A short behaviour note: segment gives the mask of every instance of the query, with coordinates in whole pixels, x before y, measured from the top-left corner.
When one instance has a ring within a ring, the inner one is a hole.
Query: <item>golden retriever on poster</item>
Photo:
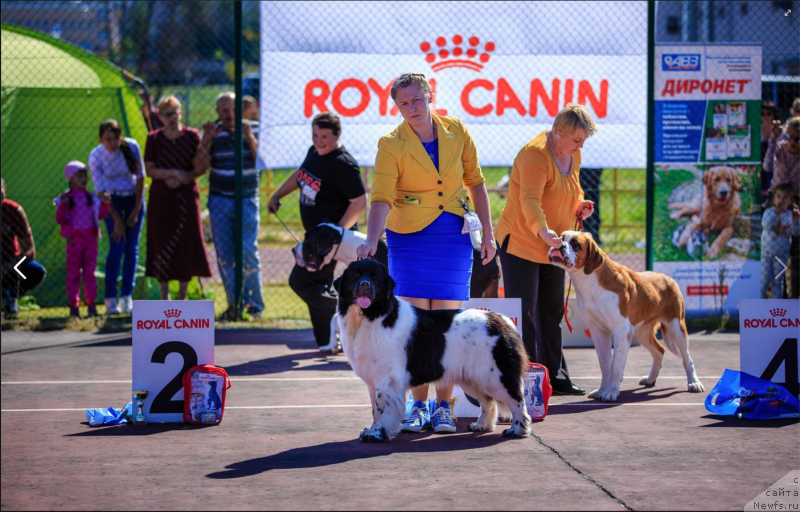
[[[705,172],[702,179],[703,185],[703,192],[694,202],[686,203],[672,203],[667,206],[673,211],[669,218],[675,219],[691,216],[691,222],[681,234],[678,243],[679,247],[685,248],[694,232],[719,232],[718,236],[705,253],[705,258],[714,258],[718,256],[731,238],[734,231],[733,222],[742,212],[742,206],[741,199],[738,193],[739,187],[739,174],[734,168],[726,166],[716,166]]]

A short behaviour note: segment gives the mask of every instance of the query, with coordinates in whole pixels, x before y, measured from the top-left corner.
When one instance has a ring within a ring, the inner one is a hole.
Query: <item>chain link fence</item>
[[[234,2],[10,1],[2,3],[2,167],[6,189],[3,210],[3,263],[4,329],[18,307],[17,319],[39,315],[68,316],[67,306],[97,304],[98,314],[127,310],[126,299],[159,299],[169,278],[172,298],[213,299],[219,319],[227,319],[234,286],[232,151],[236,120],[223,93],[234,91]],[[615,260],[638,270],[645,269],[646,220],[647,2],[587,2],[564,5],[461,2],[446,6],[457,27],[446,32],[436,21],[423,19],[413,46],[397,46],[401,27],[390,20],[416,4],[243,2],[242,59],[248,128],[243,128],[245,168],[243,306],[254,322],[267,326],[309,327],[309,309],[288,284],[296,236],[303,238],[298,191],[283,198],[280,219],[266,211],[271,196],[300,166],[311,143],[311,117],[326,109],[342,117],[342,142],[358,163],[368,191],[377,139],[402,121],[387,93],[393,78],[405,71],[422,71],[433,80],[437,111],[464,118],[478,146],[495,223],[505,204],[509,170],[518,149],[549,125],[558,109],[568,102],[585,103],[602,128],[584,147],[581,184],[597,211],[586,225]],[[773,102],[784,121],[798,92],[798,15],[791,2],[714,2],[657,2],[656,42],[762,42],[764,99]],[[74,159],[86,165],[86,194],[68,182],[63,168]],[[13,266],[24,254],[44,268],[27,267],[28,279],[17,278]],[[336,68],[324,54],[335,51],[350,54],[353,68]],[[331,32],[309,24],[322,11]],[[111,118],[119,128],[100,129]],[[510,16],[527,9],[538,16]],[[259,111],[276,114],[259,120]],[[533,70],[530,56],[539,57]]]

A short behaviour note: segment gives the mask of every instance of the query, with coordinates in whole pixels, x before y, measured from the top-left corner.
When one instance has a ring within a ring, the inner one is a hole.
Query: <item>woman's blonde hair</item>
[[[585,130],[589,136],[593,135],[598,129],[597,125],[590,116],[585,106],[578,104],[569,104],[559,112],[555,118],[553,124],[553,130],[560,129],[564,135],[572,135],[578,130]]]
[[[424,74],[418,73],[404,73],[395,80],[391,88],[391,96],[393,100],[396,100],[396,95],[399,89],[414,85],[419,86],[422,92],[427,98],[431,98],[431,87]]]
[[[181,103],[176,96],[172,95],[168,95],[160,99],[156,107],[160,110],[166,107],[172,107],[177,109],[181,109]]]
[[[785,128],[785,130],[791,129],[800,130],[800,116],[796,116],[787,120]]]

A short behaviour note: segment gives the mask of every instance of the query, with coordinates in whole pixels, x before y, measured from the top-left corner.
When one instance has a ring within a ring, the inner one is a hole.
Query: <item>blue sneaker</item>
[[[416,401],[413,406],[409,417],[403,424],[400,431],[418,433],[425,429],[429,429],[431,426],[430,413],[426,402]]]
[[[452,433],[456,432],[456,426],[450,416],[450,407],[448,401],[442,401],[434,413],[432,419],[434,433]]]

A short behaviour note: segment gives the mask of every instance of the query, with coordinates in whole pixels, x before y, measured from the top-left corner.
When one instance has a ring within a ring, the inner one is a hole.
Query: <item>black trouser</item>
[[[502,244],[498,244],[506,298],[520,298],[522,302],[522,323],[523,341],[530,360],[547,367],[551,381],[558,379],[569,381],[567,365],[563,354],[561,324],[564,310],[565,294],[564,288],[565,278],[564,270],[552,265],[536,263],[507,253],[510,234]]]
[[[483,265],[480,251],[473,249],[473,258],[472,271],[470,283],[470,298],[481,298],[489,286],[500,277],[500,272],[497,261],[497,256],[485,265]]]
[[[591,200],[594,204],[594,214],[583,222],[583,230],[591,233],[594,239],[598,244],[602,245],[599,234],[601,221],[600,212],[600,189],[602,168],[581,168],[579,176],[581,188],[584,192],[585,200]]]
[[[302,267],[295,265],[289,277],[289,284],[292,290],[303,300],[307,303],[316,342],[320,346],[327,345],[330,340],[330,326],[331,320],[336,310],[337,300],[336,292],[331,288],[336,264],[335,260],[322,267],[319,271],[311,272]]]
[[[19,269],[26,278],[22,278],[13,268],[2,278],[2,288],[4,298],[17,298],[25,295],[37,287],[44,281],[46,274],[45,268],[38,262],[34,260],[27,260],[18,266]]]

